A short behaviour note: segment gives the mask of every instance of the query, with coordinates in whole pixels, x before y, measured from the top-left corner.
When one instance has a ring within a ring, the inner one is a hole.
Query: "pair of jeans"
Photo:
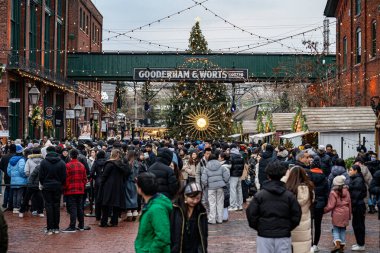
[[[59,229],[60,217],[60,205],[61,195],[61,191],[60,189],[58,190],[44,190],[42,191],[45,203],[46,214],[47,220],[47,230],[58,229]]]
[[[324,209],[322,208],[314,208],[314,216],[313,220],[314,224],[314,234],[313,245],[318,245],[320,239],[321,233],[321,225],[324,212]]]
[[[32,210],[36,210],[38,214],[42,214],[43,212],[44,205],[43,204],[43,199],[41,191],[38,188],[34,187],[28,187],[26,191],[26,193],[23,199],[23,201],[21,207],[20,212],[23,213],[29,210],[29,202],[32,198]]]
[[[365,223],[366,205],[364,204],[360,205],[354,206],[352,208],[352,214],[353,218],[352,221],[352,225],[354,232],[357,244],[357,245],[362,246],[366,245],[365,244]]]
[[[257,252],[270,253],[292,253],[291,237],[275,238],[267,238],[259,236],[258,235],[256,240],[257,246]]]
[[[25,188],[13,188],[13,206],[14,210],[15,208],[19,209],[21,208],[22,200],[24,193]]]
[[[241,185],[241,181],[240,177],[230,177],[230,182],[229,180],[230,186],[230,207],[235,208],[241,208],[243,203],[242,189]]]
[[[344,227],[333,226],[332,235],[333,233],[333,239],[334,243],[338,241],[340,241],[341,244],[345,245],[346,243],[346,228]]]
[[[3,208],[13,209],[13,190],[10,186],[6,186],[5,188],[4,195],[3,204]]]
[[[76,227],[76,221],[78,218],[78,227],[83,229],[84,225],[84,220],[83,201],[83,195],[81,194],[75,194],[73,195],[67,195],[67,204],[70,216],[70,223],[69,227],[73,229],[77,228]]]
[[[111,221],[111,225],[118,225],[118,220],[120,212],[120,209],[117,207],[106,206],[102,206],[102,211],[101,224],[102,226],[106,226],[108,222],[108,218],[112,211]]]

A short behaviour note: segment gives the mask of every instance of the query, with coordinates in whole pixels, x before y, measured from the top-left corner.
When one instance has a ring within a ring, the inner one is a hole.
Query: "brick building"
[[[379,43],[380,35],[377,31],[377,24],[380,20],[380,0],[374,0],[366,1],[364,0],[328,0],[324,11],[325,17],[336,17],[336,58],[338,70],[337,73],[337,81],[336,85],[340,87],[340,98],[346,106],[370,105],[370,100],[372,96],[380,95],[380,56]]]
[[[61,138],[66,137],[69,131],[74,136],[76,135],[77,127],[65,119],[66,110],[73,107],[77,104],[83,105],[85,97],[94,99],[94,107],[84,110],[83,117],[74,123],[84,123],[90,120],[92,109],[102,110],[100,95],[101,88],[99,83],[76,83],[66,78],[67,70],[67,53],[72,51],[93,52],[101,52],[102,24],[102,16],[90,0],[0,0],[0,66],[2,70],[0,89],[0,116],[9,130],[9,138],[40,138],[45,135]],[[30,88],[35,85],[40,92],[40,101],[38,101],[37,106],[31,105],[28,95]],[[32,121],[33,116],[42,113],[42,121]],[[62,120],[60,125],[56,122],[57,118]],[[0,136],[5,134],[0,130]],[[37,107],[43,109],[38,112]]]

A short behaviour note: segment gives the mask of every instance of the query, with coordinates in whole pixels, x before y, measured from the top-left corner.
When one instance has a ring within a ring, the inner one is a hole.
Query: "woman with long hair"
[[[193,182],[195,182],[196,170],[196,168],[199,162],[198,155],[196,151],[194,151],[190,153],[187,163],[185,163],[184,168],[183,168],[188,175],[188,183]]]
[[[130,150],[127,154],[127,158],[129,166],[131,169],[131,173],[125,182],[126,202],[127,216],[126,221],[133,221],[137,219],[138,213],[137,208],[138,210],[138,199],[137,188],[135,184],[135,179],[139,174],[139,167],[138,162],[135,156],[136,152],[132,150]]]
[[[207,242],[208,232],[207,215],[206,210],[201,203],[202,195],[202,190],[200,185],[193,182],[191,182],[184,187],[179,194],[178,198],[174,204],[170,219],[171,235],[171,252],[195,253],[193,252],[202,253],[207,253]]]
[[[314,186],[307,175],[305,170],[301,166],[296,166],[291,169],[286,184],[286,188],[290,191],[296,196],[297,200],[301,207],[302,213],[300,224],[291,232],[293,251],[295,253],[305,253],[310,252],[311,242],[312,241],[311,234],[311,213],[310,209],[312,205],[314,197]]]
[[[126,203],[125,190],[124,183],[126,179],[131,174],[128,164],[123,163],[122,160],[123,155],[121,151],[117,149],[113,149],[111,152],[110,158],[105,164],[103,173],[101,177],[100,184],[99,201],[101,202],[102,206],[101,222],[100,225],[101,227],[114,226],[118,226],[118,221],[120,210],[126,208]],[[112,215],[110,224],[107,224],[109,215],[111,214],[112,210]]]

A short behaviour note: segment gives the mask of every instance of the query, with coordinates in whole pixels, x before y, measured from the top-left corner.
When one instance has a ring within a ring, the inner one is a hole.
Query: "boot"
[[[374,214],[375,213],[375,209],[373,205],[369,205],[369,212],[367,213]]]
[[[335,253],[340,251],[341,248],[340,241],[336,241],[335,243],[334,241],[335,246],[333,250],[332,249],[331,253]]]
[[[342,245],[341,243],[340,248],[339,252],[341,252],[339,253],[344,252],[345,245],[344,244]]]

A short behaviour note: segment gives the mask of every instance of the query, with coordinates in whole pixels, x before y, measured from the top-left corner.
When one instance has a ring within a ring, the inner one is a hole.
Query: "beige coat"
[[[302,213],[301,220],[299,226],[294,229],[291,233],[292,243],[293,249],[293,253],[309,253],[311,249],[311,219],[310,206],[311,204],[309,200],[309,188],[305,185],[299,185],[298,190],[297,199],[301,207]]]

